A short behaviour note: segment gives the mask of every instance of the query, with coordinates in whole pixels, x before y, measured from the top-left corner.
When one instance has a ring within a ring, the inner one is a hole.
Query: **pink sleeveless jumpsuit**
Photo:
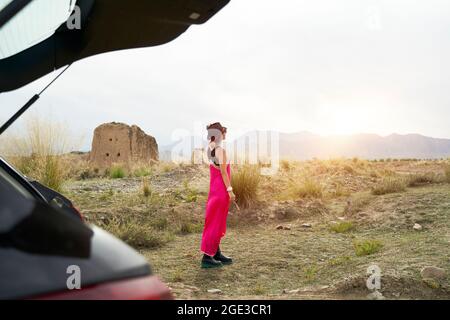
[[[226,234],[226,225],[230,201],[230,197],[223,181],[220,169],[217,168],[210,164],[210,188],[206,208],[205,222],[201,244],[201,251],[210,256],[214,256],[218,249],[221,239]],[[231,179],[230,163],[227,166],[227,173],[229,178]]]

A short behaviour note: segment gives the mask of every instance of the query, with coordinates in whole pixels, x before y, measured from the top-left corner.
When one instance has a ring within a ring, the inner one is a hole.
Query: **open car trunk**
[[[0,29],[0,92],[10,91],[21,87],[59,68],[87,57],[106,52],[125,49],[155,46],[170,42],[186,31],[193,24],[201,24],[207,21],[229,2],[229,0],[78,0],[54,0],[59,9],[45,10],[44,0],[33,0]],[[14,0],[0,0],[0,9],[8,3],[14,2]],[[77,28],[76,19],[78,12],[82,28]],[[43,25],[42,33],[35,31]],[[30,38],[23,40],[24,34]],[[68,24],[62,19],[69,19]],[[35,10],[40,15],[34,14]]]

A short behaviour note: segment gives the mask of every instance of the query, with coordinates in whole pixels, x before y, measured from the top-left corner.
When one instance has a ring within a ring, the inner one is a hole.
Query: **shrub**
[[[420,174],[415,174],[408,176],[407,182],[409,187],[414,187],[428,184],[439,183],[441,180],[439,176],[433,173],[422,173]]]
[[[116,218],[111,220],[108,224],[104,226],[107,230],[118,237],[131,246],[138,248],[156,248],[160,247],[166,243],[170,238],[166,234],[153,229],[148,225],[140,222],[134,219],[129,219],[124,221],[120,221],[120,220]]]
[[[150,187],[148,178],[143,178],[142,181],[142,192],[145,197],[149,197],[151,194],[151,189]]]
[[[447,183],[450,183],[450,165],[446,165],[445,170],[445,179]]]
[[[112,179],[120,179],[125,177],[125,171],[122,166],[116,165],[110,169],[109,174]]]
[[[350,174],[354,174],[355,173],[355,169],[350,165],[349,164],[345,164],[343,167],[343,169],[346,173]]]
[[[354,229],[354,226],[352,222],[348,221],[344,221],[332,225],[330,228],[330,230],[335,232],[338,233],[344,233],[350,231]]]
[[[257,284],[253,287],[252,292],[255,295],[262,295],[266,294],[267,290],[266,287],[261,284]]]
[[[158,230],[164,230],[168,228],[169,223],[168,219],[164,217],[162,217],[155,219],[152,223],[152,227]]]
[[[168,173],[176,169],[177,165],[175,163],[169,162],[160,162],[159,167],[158,167],[160,172],[164,173]]]
[[[196,202],[198,198],[198,191],[195,189],[189,189],[184,197],[186,202]]]
[[[152,169],[149,167],[142,166],[133,170],[133,174],[131,174],[135,177],[144,177],[151,176],[152,174]]]
[[[186,234],[197,233],[202,232],[203,228],[203,225],[199,223],[200,224],[196,224],[189,222],[182,222],[180,226],[180,233],[182,234]]]
[[[379,178],[380,176],[380,174],[375,170],[371,170],[369,174],[371,176],[369,177],[375,178]]]
[[[348,196],[349,196],[350,193],[349,192],[342,184],[338,183],[337,182],[335,189],[333,193],[333,196],[337,197]]]
[[[344,212],[348,215],[352,216],[360,212],[372,201],[374,197],[372,195],[365,193],[361,193],[359,194],[355,194],[348,202]]]
[[[90,179],[97,177],[98,177],[99,173],[99,169],[97,168],[92,169],[87,166],[81,168],[80,169],[76,175],[77,178],[81,180],[85,180]]]
[[[259,186],[261,180],[260,169],[256,166],[248,165],[244,165],[237,170],[232,176],[231,182],[234,192],[236,196],[236,200],[239,205],[245,208],[250,206],[257,198],[257,194]]]
[[[282,170],[286,171],[290,171],[291,167],[291,163],[287,160],[284,159],[283,161],[282,159],[280,163]]]
[[[3,153],[19,171],[48,187],[57,191],[61,191],[63,185],[68,176],[68,166],[64,154],[70,151],[76,145],[71,142],[70,133],[64,125],[55,122],[44,120],[36,116],[27,119],[25,130],[19,134],[8,134],[2,137],[2,141],[0,144]]]
[[[322,198],[323,196],[323,190],[322,186],[318,183],[311,179],[306,179],[303,183],[295,187],[295,194],[300,197],[303,198]]]
[[[183,182],[183,189],[178,191],[176,195],[176,197],[180,198],[187,202],[196,202],[198,198],[199,193],[197,189],[193,188],[189,185],[189,181],[185,179]]]
[[[334,266],[343,265],[351,261],[351,257],[349,256],[340,256],[342,257],[338,257],[330,259],[328,262],[329,265]]]
[[[355,254],[358,256],[364,256],[373,254],[380,251],[383,246],[382,242],[378,240],[370,239],[368,240],[357,240],[353,243]]]
[[[392,177],[387,177],[382,180],[379,184],[372,188],[372,194],[377,195],[382,195],[391,193],[402,192],[406,189],[406,184],[405,179]]]
[[[307,282],[312,282],[316,279],[318,271],[319,271],[317,266],[315,265],[310,265],[312,266],[308,266],[303,269],[304,274]]]

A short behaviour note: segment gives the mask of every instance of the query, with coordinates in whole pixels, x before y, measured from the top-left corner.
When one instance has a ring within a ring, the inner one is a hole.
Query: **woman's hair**
[[[227,128],[222,126],[220,123],[221,122],[216,122],[207,126],[208,136],[208,140],[211,140],[209,141],[213,142],[222,138],[221,135],[222,134],[226,133],[227,129]]]

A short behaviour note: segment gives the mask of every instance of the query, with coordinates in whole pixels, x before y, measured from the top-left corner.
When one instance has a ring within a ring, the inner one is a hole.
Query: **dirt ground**
[[[381,289],[378,298],[395,299],[450,299],[450,184],[439,177],[444,176],[443,161],[412,161],[371,162],[360,160],[303,162],[287,165],[276,175],[262,178],[257,199],[249,208],[238,211],[233,207],[230,211],[228,232],[221,245],[223,252],[235,258],[232,265],[212,270],[201,269],[199,249],[205,203],[208,190],[208,171],[206,167],[180,166],[155,172],[148,177],[152,196],[143,197],[142,191],[143,177],[72,180],[65,187],[65,193],[73,200],[90,222],[99,224],[131,244],[147,257],[153,269],[172,289],[177,298],[188,299],[369,299],[371,292],[366,285],[368,266],[377,265],[381,271]],[[440,178],[376,196],[370,191],[387,177],[402,177],[415,174],[432,175]],[[298,197],[292,185],[306,176],[311,177],[323,187],[323,195],[316,197]],[[447,277],[442,279],[422,279],[421,268],[432,266],[445,270]],[[357,250],[360,243],[370,247],[362,253]],[[142,238],[131,237],[130,232],[135,236],[142,233]],[[415,224],[420,224],[420,231],[413,228]],[[149,241],[148,233],[153,235]]]

